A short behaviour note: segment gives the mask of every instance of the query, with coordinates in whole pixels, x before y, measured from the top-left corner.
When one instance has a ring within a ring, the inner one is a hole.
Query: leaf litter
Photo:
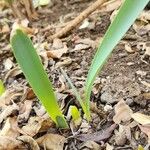
[[[53,34],[74,18],[91,4],[90,1],[63,1],[50,3],[46,6],[37,8],[37,12],[40,13],[37,20],[32,20],[25,19],[20,22],[14,19],[10,10],[5,4],[0,5],[0,18],[5,18],[0,21],[0,47],[3,51],[0,51],[0,77],[4,82],[6,89],[5,93],[0,98],[0,149],[57,149],[101,149],[137,149],[141,145],[144,149],[148,148],[150,134],[149,123],[149,98],[150,100],[149,72],[150,68],[149,63],[149,31],[150,11],[145,9],[140,15],[138,19],[134,24],[125,37],[116,48],[111,58],[95,82],[91,99],[91,112],[92,120],[89,124],[85,119],[81,112],[83,118],[81,124],[76,128],[73,124],[70,131],[57,130],[55,126],[41,105],[25,80],[21,70],[18,67],[10,49],[9,42],[10,31],[18,26],[24,30],[32,39],[37,49],[46,70],[56,89],[56,94],[59,98],[59,102],[65,112],[67,112],[70,105],[75,104],[79,107],[78,103],[74,101],[74,97],[58,69],[62,66],[67,72],[74,83],[82,92],[89,64],[100,39],[102,39],[103,35],[122,2],[122,0],[113,0],[105,3],[88,17],[75,29],[62,38],[55,38],[52,43],[47,40]],[[68,8],[74,8],[73,12]]]

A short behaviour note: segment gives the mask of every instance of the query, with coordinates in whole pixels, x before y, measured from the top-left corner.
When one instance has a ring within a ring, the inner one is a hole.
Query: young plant
[[[24,34],[21,30],[17,29],[15,33],[11,39],[11,45],[15,56],[17,61],[19,64],[25,76],[32,88],[34,92],[42,103],[48,113],[53,121],[55,122],[57,126],[63,128],[67,128],[68,126],[61,111],[60,110],[58,105],[57,100],[54,94],[52,85],[48,78],[48,77],[45,71],[38,55],[31,41],[26,34]]]
[[[5,89],[2,81],[0,79],[0,97],[5,91]]]
[[[90,68],[86,81],[84,93],[84,99],[82,100],[74,85],[72,83],[68,76],[65,73],[65,76],[66,78],[73,90],[77,100],[79,101],[85,114],[87,118],[87,120],[90,120],[90,97],[93,83],[97,75],[101,70],[103,66],[112,52],[112,51],[117,44],[130,27],[135,20],[139,14],[144,8],[149,1],[150,0],[138,0],[140,1],[134,0],[125,0],[118,13],[105,34],[102,42],[99,46],[99,47],[95,55]]]
[[[109,27],[107,31],[104,36],[102,43],[100,44],[98,49],[95,55],[93,60],[89,71],[88,74],[85,87],[85,99],[84,104],[85,102],[86,111],[85,113],[87,117],[87,119],[90,119],[90,105],[89,107],[90,95],[92,90],[92,86],[95,79],[97,75],[100,71],[105,63],[112,52],[112,51],[117,44],[121,39],[133,23],[138,16],[140,12],[144,9],[144,7],[148,4],[149,0],[125,0],[118,13]]]
[[[71,117],[72,115],[72,120],[74,124],[76,127],[80,125],[82,120],[80,113],[77,107],[72,105],[69,107],[68,113]]]

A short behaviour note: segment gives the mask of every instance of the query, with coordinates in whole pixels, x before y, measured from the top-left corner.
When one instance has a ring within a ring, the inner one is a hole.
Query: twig
[[[67,32],[71,31],[73,29],[86,18],[94,11],[105,2],[108,0],[98,0],[95,2],[81,13],[81,14],[74,19],[75,20],[70,21],[70,23],[55,34],[51,36],[50,36],[49,40],[53,40],[55,38],[59,38],[67,34]]]

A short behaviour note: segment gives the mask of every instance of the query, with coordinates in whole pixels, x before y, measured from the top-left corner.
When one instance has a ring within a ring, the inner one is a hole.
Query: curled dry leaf
[[[39,117],[30,117],[29,121],[28,121],[27,125],[23,126],[19,131],[20,133],[31,136],[31,137],[35,136],[38,132],[47,130],[54,125],[50,118],[44,118],[46,119]]]
[[[30,88],[28,88],[26,92],[26,99],[29,100],[34,99],[36,96],[32,89]]]
[[[27,100],[22,104],[22,108],[21,106],[20,110],[19,114],[20,113],[18,117],[19,122],[22,120],[27,121],[29,117],[30,113],[32,109],[32,107],[33,101]]]
[[[127,138],[126,133],[127,128],[128,130],[127,126],[119,125],[119,131],[115,130],[115,141],[117,145],[122,146],[126,143]]]
[[[30,145],[31,150],[40,150],[40,149],[37,143],[32,137],[28,136],[19,136],[21,137],[17,137],[17,141],[18,140],[22,142]]]
[[[13,105],[10,105],[5,108],[0,115],[0,123],[2,123],[2,121],[12,114],[14,111],[18,111],[19,109],[18,104],[17,106],[14,102]]]
[[[72,63],[72,59],[68,57],[67,57],[63,59],[63,61],[56,63],[55,68],[58,68],[63,66],[67,66],[71,64]]]
[[[128,43],[126,43],[125,46],[125,50],[130,53],[136,52],[130,47],[132,46]]]
[[[68,49],[66,45],[64,45],[64,47],[60,49],[47,51],[46,52],[48,58],[58,58],[58,59],[62,57],[63,54],[67,53]]]
[[[124,122],[129,121],[131,118],[132,113],[133,113],[129,106],[126,104],[124,100],[120,100],[115,106],[115,117],[114,115],[113,120],[116,124],[120,124],[122,120],[123,123]]]
[[[5,108],[7,104],[8,106],[10,103],[10,101],[11,103],[13,99],[17,97],[22,95],[22,92],[15,92],[15,91],[11,89],[9,89],[5,90],[5,91],[0,97],[0,107],[1,107]]]
[[[18,66],[8,71],[6,75],[5,74],[4,82],[6,82],[9,77],[14,77],[22,73],[22,72]]]
[[[47,150],[63,150],[64,144],[66,142],[66,138],[60,135],[56,134],[47,134],[41,137],[36,140],[39,145]]]
[[[116,127],[117,127],[116,124],[114,124],[109,127],[103,130],[90,134],[85,134],[77,135],[76,138],[81,141],[92,141],[99,142],[105,140],[109,138]]]
[[[143,126],[139,125],[140,128],[142,132],[146,134],[148,137],[148,142],[150,145],[150,125],[148,126],[144,125],[146,126]]]
[[[22,142],[17,140],[14,138],[7,136],[0,136],[0,149],[3,150],[16,150],[14,149],[18,150],[21,149],[25,149],[25,148],[22,144]]]
[[[17,121],[16,117],[10,118],[11,117],[7,118],[6,122],[5,123],[3,128],[2,129],[1,131],[0,129],[0,136],[6,136],[14,138],[18,137],[20,134],[17,129],[18,127]]]
[[[139,19],[148,23],[149,20],[150,22],[150,10],[148,11],[142,11],[139,16]]]
[[[5,67],[4,71],[7,71],[11,69],[14,65],[11,59],[9,58],[7,58],[4,62],[4,69]]]
[[[150,125],[150,116],[142,114],[137,112],[138,113],[134,113],[131,115],[134,120],[142,125]]]
[[[114,147],[111,145],[107,143],[106,146],[106,150],[114,150]]]

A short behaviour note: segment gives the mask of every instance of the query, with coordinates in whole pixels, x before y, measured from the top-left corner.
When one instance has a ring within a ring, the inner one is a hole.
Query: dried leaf
[[[101,8],[100,6],[100,12],[108,12],[118,9],[123,2],[123,0],[113,0],[109,1],[103,4]]]
[[[5,108],[0,115],[0,123],[10,115],[15,111],[18,111],[19,109],[18,104],[17,106],[14,102],[13,105],[10,105]]]
[[[0,132],[0,136],[6,136],[14,138],[18,137],[20,133],[19,133],[17,129],[18,127],[17,121],[16,117],[12,118],[9,117],[9,119],[8,117],[4,125],[4,126]]]
[[[47,134],[41,137],[36,140],[39,145],[48,150],[63,150],[64,144],[66,140],[65,137],[62,136],[57,134]]]
[[[133,113],[129,106],[126,104],[124,100],[120,100],[115,106],[115,116],[113,117],[113,121],[117,124],[121,123],[121,121],[124,122],[129,121],[131,118],[131,114]]]
[[[148,137],[148,142],[150,145],[150,126],[145,126],[147,125],[143,126],[139,125],[140,128],[142,132],[146,134]]]
[[[114,147],[111,145],[107,143],[106,148],[106,150],[114,150]]]
[[[10,58],[8,58],[4,61],[4,65],[5,71],[9,70],[13,67],[13,63]]]
[[[116,124],[114,124],[112,125],[106,129],[104,130],[99,131],[91,134],[83,134],[76,136],[77,139],[81,141],[92,141],[99,142],[105,140],[109,138],[116,127],[117,127]]]
[[[40,150],[40,149],[37,143],[32,137],[28,136],[21,136],[16,139],[19,140],[23,142],[24,143],[26,143],[30,145],[31,150]]]
[[[45,115],[42,117],[30,117],[30,118],[27,124],[20,129],[19,132],[23,134],[28,135],[32,137],[36,135],[36,134],[40,132],[45,131],[54,126],[54,124],[52,120],[47,116],[49,115]]]
[[[125,46],[125,50],[130,53],[136,52],[130,47],[132,46],[128,43],[126,43]]]
[[[138,113],[134,113],[131,115],[134,120],[142,125],[150,125],[150,116],[142,114],[137,112]]]
[[[33,101],[27,100],[23,103],[22,102],[22,107],[19,109],[22,110],[18,113],[20,113],[18,117],[19,122],[21,122],[21,120],[26,121],[28,120],[32,107]]]
[[[79,149],[85,149],[85,148],[93,150],[100,150],[101,149],[100,145],[95,142],[92,141],[88,141],[84,143],[83,144],[80,148],[79,146]]]
[[[0,149],[3,150],[13,150],[17,149],[15,150],[19,149],[23,149],[26,147],[23,147],[22,142],[19,141],[14,138],[6,136],[0,136]]]

